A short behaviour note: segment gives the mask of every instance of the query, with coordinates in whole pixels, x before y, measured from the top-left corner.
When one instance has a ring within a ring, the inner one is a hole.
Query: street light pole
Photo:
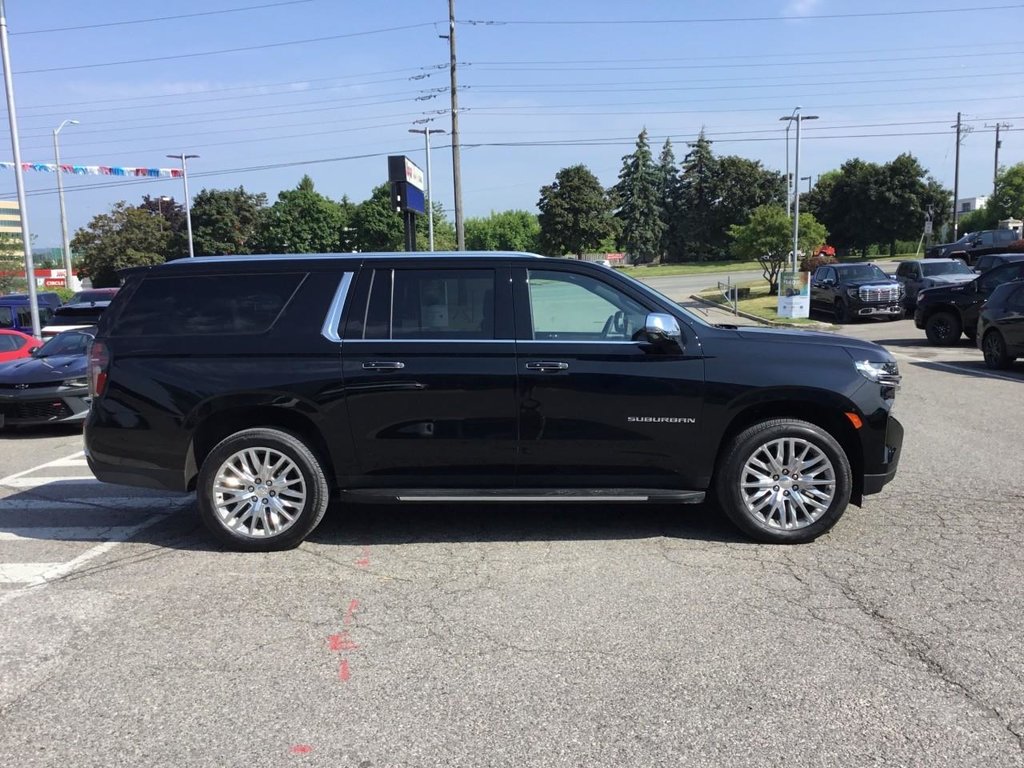
[[[421,129],[409,129],[409,133],[423,134],[425,139],[426,167],[426,204],[428,223],[428,233],[429,251],[434,252],[434,234],[432,200],[431,162],[430,145],[430,134],[442,134],[446,132],[442,129],[432,129],[425,128]]]
[[[4,0],[0,0],[0,55],[2,59],[8,116],[9,120],[17,195],[22,234],[25,267],[33,335],[37,338],[41,338],[41,330],[36,291],[33,259],[29,224],[27,216],[26,203],[13,85],[10,62],[7,24]]]
[[[177,155],[171,154],[167,155],[168,158],[180,160],[181,164],[184,187],[186,217],[189,257],[194,259],[194,252],[192,228],[190,209],[190,200],[188,188],[187,173],[187,160],[192,159],[199,158],[199,155],[182,153]]]
[[[786,203],[787,217],[791,215],[792,187],[791,176],[789,170],[789,132],[791,123],[787,122],[785,134],[786,154]],[[789,117],[792,118],[802,107],[796,106]]]
[[[64,120],[53,132],[53,139],[59,203],[62,235],[62,252],[64,268],[66,273],[65,286],[69,288],[75,288],[78,286],[72,286],[72,263],[68,233],[66,212],[59,145],[59,133],[67,125],[79,125],[79,120]]]
[[[799,220],[799,194],[798,183],[793,186],[798,190],[793,199],[793,243],[791,271],[796,273],[798,264]],[[794,176],[799,181],[799,171],[801,128],[802,121],[819,119],[816,115],[803,116],[795,110],[795,116],[783,117],[779,120],[796,121]]]

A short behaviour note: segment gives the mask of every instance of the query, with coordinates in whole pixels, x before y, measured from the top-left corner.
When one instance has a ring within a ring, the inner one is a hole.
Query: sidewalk
[[[696,300],[690,297],[677,301],[681,306],[712,324],[719,324],[745,326],[763,326],[768,325],[740,315],[735,315],[731,312]]]

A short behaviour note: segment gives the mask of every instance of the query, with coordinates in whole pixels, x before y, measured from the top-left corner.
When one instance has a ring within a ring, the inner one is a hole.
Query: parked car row
[[[94,326],[119,289],[115,288],[99,288],[79,291],[66,303],[62,303],[59,295],[54,292],[36,292],[41,327],[40,334],[44,340],[67,330]],[[0,329],[31,334],[33,330],[28,293],[13,293],[0,296]]]

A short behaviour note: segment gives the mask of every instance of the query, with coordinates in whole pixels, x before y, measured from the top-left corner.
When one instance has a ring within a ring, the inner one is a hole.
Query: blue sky
[[[535,209],[539,190],[563,166],[583,162],[611,185],[640,128],[647,127],[656,149],[670,135],[681,160],[687,142],[704,126],[717,153],[747,156],[781,170],[786,162],[781,117],[798,105],[821,119],[806,125],[800,175],[817,175],[854,156],[881,163],[909,150],[940,180],[952,188],[954,141],[950,127],[961,110],[977,129],[964,140],[961,167],[961,198],[990,192],[994,138],[986,123],[1009,122],[1000,158],[1005,165],[1024,160],[1021,33],[1024,28],[1024,3],[995,0],[650,0],[638,2],[456,0],[457,16],[467,22],[458,25],[464,205],[467,217],[510,208]],[[360,2],[320,0],[253,8],[276,0],[200,0],[116,2],[112,0],[6,0],[24,162],[53,162],[51,131],[64,119],[81,120],[61,132],[62,161],[82,165],[170,166],[165,154],[184,151],[201,155],[189,168],[193,194],[203,187],[238,187],[275,195],[308,172],[325,195],[361,200],[386,177],[386,154],[407,153],[423,166],[423,138],[407,133],[416,120],[431,118],[430,128],[449,129],[447,88],[447,0]],[[138,201],[144,194],[182,196],[181,182],[73,176],[65,184],[72,231],[118,200]],[[52,174],[27,173],[30,222],[41,248],[59,244],[59,215]],[[451,209],[451,155],[446,136],[436,136],[433,155],[435,198]],[[43,32],[58,27],[76,27],[245,7],[249,10],[133,24]],[[0,196],[14,196],[14,176],[0,170]],[[3,138],[0,157],[10,159],[9,137]],[[195,54],[256,46],[268,47],[209,55]],[[948,13],[911,13],[939,9],[975,9]]]

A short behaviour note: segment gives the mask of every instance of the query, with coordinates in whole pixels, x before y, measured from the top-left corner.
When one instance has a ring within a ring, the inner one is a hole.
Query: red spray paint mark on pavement
[[[358,599],[354,599],[350,601],[348,609],[343,618],[343,624],[348,625],[350,624],[356,611],[358,610],[360,603]]]
[[[362,546],[362,554],[360,558],[356,559],[355,564],[359,567],[365,567],[369,566],[370,562],[369,555],[369,546]]]
[[[340,633],[329,636],[329,647],[331,651],[339,651],[358,650],[358,645],[350,639],[348,631],[345,630]]]
[[[344,682],[348,681],[350,678],[350,674],[349,663],[347,659],[342,659],[339,666],[338,676],[341,681]]]
[[[289,750],[290,754],[304,755],[312,753],[312,746],[305,744],[298,744],[292,746]]]

